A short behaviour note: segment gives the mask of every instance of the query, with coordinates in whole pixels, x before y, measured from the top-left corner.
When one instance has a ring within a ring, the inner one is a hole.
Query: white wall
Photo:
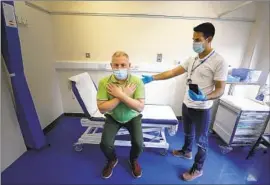
[[[265,51],[264,48],[267,49],[267,46],[269,49],[269,10],[270,2],[257,2],[256,5],[256,22],[252,28],[252,29],[251,33],[249,37],[249,41],[246,50],[246,55],[243,61],[242,66],[244,67],[248,67],[255,68],[258,63],[260,63],[259,57],[261,57],[263,52]]]
[[[19,33],[21,45],[24,66],[26,77],[36,109],[42,128],[46,127],[49,124],[63,113],[61,97],[57,76],[54,67],[55,57],[53,40],[52,31],[52,26],[51,16],[43,12],[27,6],[22,2],[15,2],[15,8],[17,17],[22,17],[27,20],[29,26],[19,26]]]
[[[82,1],[55,1],[50,3],[49,9],[53,12],[66,12],[64,11],[80,12],[113,13],[138,13],[145,14],[150,13],[159,15],[163,14],[168,15],[173,15],[198,16],[202,17],[206,15],[210,17],[217,17],[218,14],[233,8],[242,3],[242,1],[236,1],[232,2],[228,1],[183,1],[179,2],[171,1],[112,1],[96,1],[92,2]],[[244,7],[225,16],[225,17],[229,18],[243,18],[243,16],[250,19],[254,18],[255,12],[254,6],[251,4]],[[250,13],[245,15],[246,11]]]
[[[192,41],[193,27],[201,23],[209,20],[204,19],[192,20],[177,19],[147,18],[122,17],[75,15],[56,15],[52,14],[56,55],[56,60],[61,61],[65,60],[72,61],[86,61],[85,52],[91,52],[91,59],[87,61],[108,61],[113,52],[117,50],[125,50],[130,56],[132,63],[149,63],[156,62],[156,53],[162,53],[164,58],[164,63],[173,64],[175,60],[183,61],[188,57],[195,54],[192,50]],[[96,13],[126,13],[149,14],[158,14],[184,16],[211,17],[215,17],[220,13],[240,3],[241,2],[62,2],[51,3],[51,10],[60,12],[65,10],[65,14],[73,12]],[[253,23],[220,21],[212,20],[213,24],[215,25],[217,30],[213,45],[219,53],[221,53],[231,66],[238,67],[241,63],[251,29]],[[252,18],[255,10],[253,5],[249,5],[233,13],[226,17]],[[249,14],[243,14],[243,11],[249,11]]]
[[[145,86],[146,90],[146,104],[157,104],[170,105],[173,109],[176,115],[181,116],[181,103],[183,100],[184,90],[184,86],[178,85],[178,83],[182,84],[184,83],[185,75],[177,78],[165,81],[154,82]],[[102,70],[93,70],[89,69],[81,70],[72,69],[74,70],[57,69],[62,97],[64,112],[69,113],[82,113],[82,110],[74,96],[70,90],[68,84],[68,80],[71,76],[76,75],[85,71],[89,73],[96,85],[98,85],[99,80],[105,76],[111,74],[111,72]],[[152,73],[133,72],[133,74],[139,76],[143,74],[154,74]],[[95,103],[97,102],[92,102]]]
[[[97,85],[100,79],[107,75],[111,75],[111,71],[99,68],[98,69],[99,63],[72,63],[59,62],[56,67],[57,67],[57,71],[62,97],[63,106],[64,112],[69,113],[81,113],[83,112],[77,101],[71,91],[69,87],[69,83],[68,78],[75,75],[85,72],[89,73],[96,85]],[[182,104],[184,96],[185,88],[186,75],[183,75],[169,80],[163,81],[154,82],[145,85],[146,97],[145,104],[152,104],[167,105],[171,106],[177,116],[182,116]],[[176,66],[169,66],[160,64],[155,66],[149,65],[137,65],[137,70],[133,70],[132,74],[140,76],[143,74],[154,74],[174,67]],[[226,86],[225,94],[227,94],[229,89],[229,85]],[[150,67],[152,71],[156,72],[148,72]],[[95,70],[94,67],[97,64],[97,68]],[[101,67],[105,64],[100,64]]]
[[[51,8],[51,2],[47,1],[31,1],[32,4],[37,6],[45,10],[49,11]]]
[[[269,12],[270,2],[257,2],[256,5],[256,22],[252,28],[251,35],[250,33],[248,44],[246,49],[245,56],[242,62],[241,66],[244,67],[255,69],[263,71],[263,75],[260,78],[260,83],[263,84],[265,83],[267,76],[269,72],[269,26],[270,28],[269,21],[270,23],[269,16]]]
[[[7,76],[6,72],[4,71],[4,67],[2,64],[1,77],[1,132],[0,136],[1,138],[1,172],[4,170],[17,159],[26,151],[26,148],[24,142],[19,125],[13,104],[11,93]],[[1,63],[3,64],[2,57],[1,59]]]
[[[102,69],[94,69],[93,67],[94,63],[87,65],[84,63],[76,63],[71,65],[68,63],[63,62],[59,62],[57,66],[57,72],[62,96],[63,108],[65,113],[81,113],[83,112],[77,101],[71,91],[69,84],[68,78],[73,76],[87,71],[92,78],[96,85],[97,85],[100,79],[107,75],[111,75],[110,71]],[[182,116],[182,104],[184,96],[185,89],[186,75],[183,75],[169,80],[153,82],[149,84],[145,85],[146,97],[146,104],[152,104],[167,105],[171,106],[177,116]],[[250,98],[255,99],[255,98],[260,87],[259,85],[240,85],[235,87],[234,94],[236,96]],[[155,68],[156,72],[155,73],[147,71],[142,68],[131,72],[132,74],[140,76],[143,74],[154,74],[159,71],[163,69],[169,69],[169,66],[160,66]],[[230,85],[227,83],[224,95],[228,95]],[[85,66],[79,68],[77,66]]]
[[[49,5],[44,2],[37,4],[50,11],[53,11],[51,15],[45,14],[28,7],[22,5],[24,14],[31,12],[32,21],[31,30],[35,24],[35,32],[31,33],[31,37],[38,38],[42,38],[43,42],[48,44],[42,44],[42,52],[33,52],[38,54],[34,60],[25,65],[28,71],[29,81],[31,85],[30,89],[34,97],[40,117],[45,117],[44,112],[49,106],[45,105],[48,101],[42,104],[41,95],[40,88],[37,84],[36,75],[33,71],[38,71],[36,67],[42,65],[45,70],[47,62],[51,66],[54,59],[58,61],[87,62],[94,62],[109,61],[111,56],[114,51],[120,49],[128,52],[133,64],[144,63],[152,63],[156,65],[155,61],[157,53],[163,53],[164,58],[163,63],[167,66],[174,64],[175,59],[183,62],[187,57],[194,54],[191,47],[192,39],[193,27],[202,22],[209,21],[205,19],[192,20],[178,19],[146,18],[117,17],[95,16],[88,16],[87,13],[125,13],[148,14],[160,14],[174,16],[217,17],[218,14],[234,7],[243,2],[141,2],[62,2],[50,2]],[[213,20],[217,30],[213,44],[216,49],[232,66],[237,67],[241,64],[251,33],[254,28],[255,23],[228,21],[221,21]],[[64,112],[81,112],[75,100],[72,102],[70,94],[67,88],[67,78],[78,73],[90,70],[86,69],[77,71],[65,71],[59,70],[58,74],[64,110]],[[181,105],[183,98],[185,77],[175,78],[175,94],[159,102],[170,104],[174,109],[177,115],[181,115]],[[227,18],[256,19],[256,4],[253,3],[225,16]],[[30,30],[29,26],[28,28],[20,28],[20,33],[22,42],[26,42],[25,35],[27,35],[25,30]],[[55,81],[54,75],[48,75],[48,71],[42,70],[44,73],[42,80],[49,76],[48,82]],[[96,82],[104,75],[109,73],[103,73],[91,72]],[[24,58],[27,58],[26,54],[40,47],[36,47],[29,49],[24,49]],[[85,59],[85,52],[91,52],[91,60]],[[59,102],[61,98],[57,89],[57,93],[52,93],[56,98]],[[65,15],[76,12],[86,13],[83,15]],[[53,56],[45,61],[46,56]],[[30,32],[27,38],[27,42],[29,42]],[[41,63],[36,63],[37,59]],[[34,46],[33,41],[30,45]]]
[[[109,61],[112,54],[115,50],[125,50],[129,55],[133,64],[151,63],[157,65],[155,62],[157,53],[163,53],[164,59],[162,63],[167,67],[173,64],[177,60],[182,62],[188,57],[195,54],[192,50],[192,41],[193,27],[201,23],[210,20],[204,19],[191,20],[179,19],[147,18],[121,17],[103,16],[90,16],[86,13],[104,13],[147,14],[205,17],[215,17],[219,14],[243,2],[52,2],[50,8],[52,15],[56,56],[57,61],[86,62],[94,62]],[[250,32],[255,23],[211,20],[216,27],[216,35],[213,44],[217,51],[223,55],[230,65],[237,67],[241,64],[243,57],[249,38]],[[167,104],[172,106],[177,116],[181,116],[181,108],[185,87],[185,75],[174,80],[173,92],[165,92],[164,84],[159,82],[153,87],[147,88],[147,92],[152,93],[149,101],[158,104]],[[58,74],[63,102],[64,112],[82,112],[77,102],[73,99],[67,85],[68,77],[86,71],[90,73],[96,83],[105,75],[110,73],[101,71],[92,71],[88,69],[74,70],[58,70]],[[227,18],[238,18],[255,19],[256,8],[255,4],[250,4],[225,16]],[[161,100],[154,91],[160,92],[160,89],[164,90]],[[91,52],[91,59],[85,59],[85,52]],[[76,12],[85,13],[84,15],[67,15]]]
[[[269,31],[270,24],[270,20],[269,16],[270,16],[269,12],[270,6],[270,2],[265,2],[260,4],[261,9],[264,13],[264,18],[262,21],[263,27],[262,32],[259,36],[258,39],[258,43],[255,51],[255,55],[253,61],[253,68],[264,71],[264,75],[259,78],[261,78],[260,81],[264,83],[267,79],[268,73],[269,75],[270,65],[269,67],[270,59],[269,61],[270,55],[269,50],[270,50],[269,46],[270,44],[269,39],[270,29]]]

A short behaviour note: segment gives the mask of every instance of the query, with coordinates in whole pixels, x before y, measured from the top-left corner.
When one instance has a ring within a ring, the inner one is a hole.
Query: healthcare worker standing
[[[150,76],[143,75],[142,79],[145,84],[155,80],[164,80],[178,76],[187,72],[187,77],[186,84],[182,84],[186,89],[182,109],[183,126],[185,137],[185,141],[183,147],[177,150],[173,150],[173,156],[180,157],[187,159],[192,159],[192,145],[194,137],[195,137],[198,148],[193,165],[189,170],[182,175],[182,179],[189,181],[201,176],[203,173],[203,166],[206,156],[208,145],[208,131],[210,123],[210,110],[214,100],[222,96],[225,88],[228,71],[228,64],[224,61],[223,57],[216,52],[211,46],[211,43],[215,34],[215,27],[210,23],[206,22],[196,26],[193,30],[193,49],[198,55],[189,59],[179,66],[173,69],[156,75]],[[189,88],[189,84],[193,84],[198,85],[198,92],[196,93]]]

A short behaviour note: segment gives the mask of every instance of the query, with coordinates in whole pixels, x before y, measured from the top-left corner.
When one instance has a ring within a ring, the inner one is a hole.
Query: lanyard
[[[194,68],[193,68],[195,63],[198,58],[199,57],[196,57],[193,63],[192,68],[190,72],[189,77],[188,79],[191,80],[191,77],[194,70],[195,72],[195,69],[196,69],[205,62],[208,60],[206,59],[209,59],[215,52],[216,51],[212,51],[210,55],[205,59],[202,61]]]

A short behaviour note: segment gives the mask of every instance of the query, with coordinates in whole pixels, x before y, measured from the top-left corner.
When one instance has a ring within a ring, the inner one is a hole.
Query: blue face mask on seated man
[[[125,80],[127,78],[128,74],[128,70],[126,69],[116,69],[112,71],[114,72],[113,73],[116,78],[116,79],[121,80]]]
[[[193,42],[193,50],[197,53],[202,53],[205,49],[203,43],[204,42]]]

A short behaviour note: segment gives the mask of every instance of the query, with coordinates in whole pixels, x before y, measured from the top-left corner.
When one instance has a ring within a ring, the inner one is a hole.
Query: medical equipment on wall
[[[261,71],[253,70],[254,69],[242,68],[236,68],[232,69],[232,74],[230,75],[236,78],[240,78],[241,83],[242,82],[246,82],[253,83],[258,82],[259,78],[261,74]]]
[[[227,77],[227,82],[240,82],[240,77],[236,77],[229,75]]]
[[[77,151],[82,151],[83,147],[83,144],[99,144],[101,140],[102,131],[105,120],[105,116],[99,112],[96,103],[96,96],[97,90],[94,83],[91,78],[89,74],[86,72],[71,77],[69,79],[71,83],[72,90],[86,117],[81,119],[81,125],[87,128],[85,131],[74,145],[74,149]],[[167,154],[167,151],[169,147],[169,144],[166,139],[165,130],[167,130],[171,136],[175,135],[178,129],[178,121],[171,107],[163,105],[146,105],[142,113],[142,123],[144,142],[144,146],[146,147],[163,149],[161,153],[163,155]],[[116,135],[115,146],[131,146],[130,140],[119,139],[120,136],[129,135],[129,132],[125,128],[121,128]]]
[[[218,136],[224,141],[225,145],[221,147],[223,153],[227,153],[227,152],[231,151],[233,146],[243,146],[252,145],[260,136],[265,131],[267,124],[269,120],[269,106],[258,103],[256,100],[231,96],[223,96],[220,100],[213,127],[213,129]]]

